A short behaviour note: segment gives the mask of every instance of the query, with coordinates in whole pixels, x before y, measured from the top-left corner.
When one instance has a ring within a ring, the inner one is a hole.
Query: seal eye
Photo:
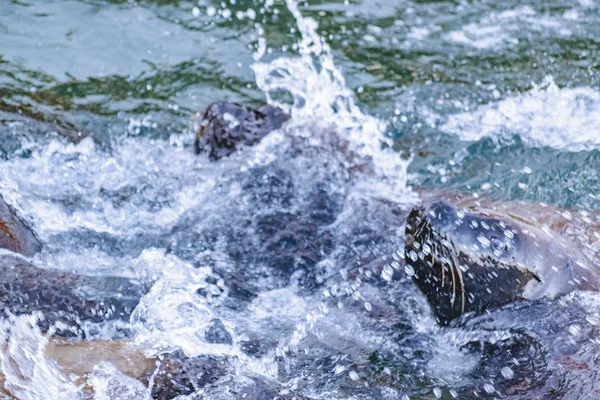
[[[497,255],[501,255],[505,254],[508,250],[509,247],[507,242],[493,235],[490,239],[490,246],[492,251]]]

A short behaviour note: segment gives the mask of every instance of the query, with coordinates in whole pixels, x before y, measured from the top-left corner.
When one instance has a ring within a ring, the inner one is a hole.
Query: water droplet
[[[200,14],[200,9],[198,7],[194,7],[192,10],[192,12],[193,16],[198,17]]]
[[[581,328],[579,325],[575,324],[573,325],[571,325],[568,329],[570,334],[574,336],[578,336],[581,332]]]
[[[405,271],[407,275],[412,277],[415,273],[415,271],[413,267],[409,264],[406,264],[405,269]]]
[[[491,394],[495,392],[495,389],[493,385],[488,383],[484,385],[484,390],[489,394]]]
[[[211,6],[209,6],[206,11],[208,16],[211,17],[215,16],[217,11],[215,7]]]
[[[393,269],[390,265],[386,264],[383,268],[383,269],[381,273],[383,279],[389,282],[392,280],[393,276]]]
[[[412,249],[409,253],[409,258],[414,262],[416,262],[418,258],[418,257],[417,253],[413,250]]]
[[[514,373],[512,369],[510,367],[506,366],[501,369],[501,374],[507,379],[511,379],[514,377]]]
[[[341,365],[336,365],[334,368],[334,373],[335,375],[339,375],[340,374],[346,370],[346,367],[345,367]]]

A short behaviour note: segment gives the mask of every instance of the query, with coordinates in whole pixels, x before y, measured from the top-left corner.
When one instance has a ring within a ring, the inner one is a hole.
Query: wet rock
[[[91,277],[68,272],[42,269],[18,258],[6,256],[0,258],[0,305],[0,317],[6,317],[9,313],[17,315],[37,311],[44,313],[44,319],[40,324],[44,329],[58,320],[70,323],[85,321],[97,323],[117,319],[126,320],[137,305],[140,299],[147,289],[139,282],[117,277]]]
[[[208,356],[204,356],[189,358],[179,353],[174,353],[163,356],[153,382],[152,395],[152,399],[163,400],[172,399],[178,396],[187,396],[215,382],[226,374],[227,369],[229,365],[225,359],[221,359]]]
[[[229,155],[236,151],[240,145],[252,146],[258,142],[272,130],[280,128],[290,117],[279,109],[271,106],[266,105],[256,109],[252,109],[230,102],[223,101],[214,103],[208,107],[203,116],[202,125],[196,136],[195,149],[197,154],[207,152],[211,160],[216,160]]]
[[[7,249],[28,256],[32,256],[41,250],[42,246],[40,241],[31,229],[22,219],[12,207],[6,203],[0,195],[0,248]]]

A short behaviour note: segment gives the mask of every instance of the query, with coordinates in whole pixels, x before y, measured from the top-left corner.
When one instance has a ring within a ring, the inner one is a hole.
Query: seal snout
[[[452,229],[460,219],[458,211],[454,206],[441,200],[432,200],[412,209],[407,219],[405,256],[408,264],[412,266],[414,270],[413,278],[432,306],[440,322],[447,323],[464,312],[466,302],[463,273],[459,268],[458,257],[451,236]]]
[[[523,293],[525,285],[536,276],[530,269],[523,267],[528,265],[527,252],[523,252],[518,230],[513,227],[515,222],[508,217],[494,216],[484,210],[476,210],[468,212],[442,200],[429,200],[411,210],[407,220],[405,254],[407,265],[411,266],[414,271],[413,279],[427,298],[439,321],[444,324],[466,313],[472,312],[479,313],[524,298]]]

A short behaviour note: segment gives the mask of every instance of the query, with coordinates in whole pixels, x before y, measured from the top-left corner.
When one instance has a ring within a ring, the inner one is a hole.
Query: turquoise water
[[[335,182],[326,192],[350,200],[339,208],[365,212],[337,218],[336,244],[366,231],[358,219],[373,219],[372,230],[382,229],[402,247],[401,217],[396,231],[377,219],[378,204],[362,207],[352,195],[377,194],[405,205],[415,201],[409,189],[456,190],[500,200],[526,199],[558,207],[597,212],[600,208],[600,81],[598,75],[600,51],[600,4],[592,0],[523,2],[465,1],[309,1],[298,4],[299,15],[293,16],[295,2],[231,0],[219,1],[5,1],[0,4],[0,192],[30,220],[48,247],[36,262],[44,267],[83,271],[90,274],[133,276],[143,263],[149,274],[161,270],[169,283],[155,289],[169,292],[178,286],[161,265],[209,267],[216,273],[234,257],[222,249],[235,238],[242,240],[236,226],[273,205],[253,204],[239,191],[253,167],[289,169],[299,196],[310,197],[313,179]],[[254,319],[251,329],[281,344],[259,361],[240,361],[247,369],[259,362],[261,374],[316,398],[452,397],[469,398],[476,387],[482,396],[498,394],[486,386],[500,375],[483,357],[464,353],[464,331],[440,332],[408,279],[379,293],[375,283],[362,293],[404,310],[384,322],[362,314],[354,320],[343,312],[323,313],[316,295],[296,292],[268,273],[254,282],[260,298],[240,318],[216,305],[198,315],[218,315],[240,339],[246,334],[246,319]],[[320,153],[286,164],[285,140],[277,137],[258,150],[214,167],[192,153],[193,136],[201,111],[213,101],[225,99],[255,106],[268,101],[287,104],[298,121],[321,120],[343,132],[381,167],[377,178],[349,186],[335,155]],[[286,363],[278,358],[297,332],[301,346],[316,351],[315,360],[299,357]],[[262,79],[285,60],[290,76],[268,92]],[[509,334],[501,316],[494,327],[501,340],[512,340],[511,351],[529,341]],[[332,270],[344,269],[342,244],[327,252]],[[579,388],[563,382],[556,398],[577,398]],[[519,392],[507,383],[504,394],[519,398],[535,398],[543,392]],[[183,328],[178,339],[197,354],[205,348],[187,337]],[[373,241],[373,254],[383,258],[394,244]],[[293,305],[289,316],[275,304],[280,295]],[[137,334],[156,345],[160,341],[150,334],[150,322]],[[208,238],[211,228],[235,231],[224,238]],[[329,342],[318,335],[347,330]],[[248,266],[266,263],[259,250]],[[525,374],[536,375],[537,352]],[[268,313],[282,313],[281,321],[270,321]],[[315,20],[315,32],[300,25]],[[248,236],[260,238],[261,231],[247,231]],[[219,348],[211,352],[239,355]],[[331,47],[318,53],[315,44]],[[206,396],[217,399],[218,388]],[[317,323],[305,317],[315,312]],[[343,224],[357,229],[348,234]],[[550,360],[543,371],[553,371]],[[360,375],[347,374],[354,367]]]

